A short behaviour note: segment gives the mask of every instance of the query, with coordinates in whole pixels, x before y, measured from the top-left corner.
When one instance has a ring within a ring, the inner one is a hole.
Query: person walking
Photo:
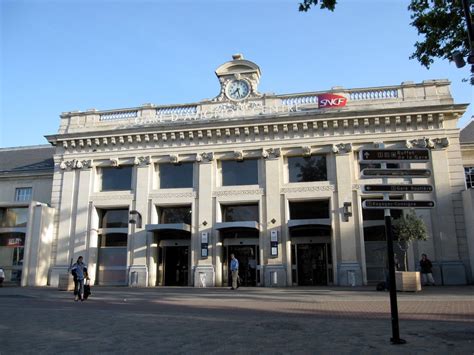
[[[232,276],[232,285],[231,290],[234,290],[238,288],[239,268],[239,262],[235,256],[234,254],[231,254],[230,268]]]
[[[422,259],[420,261],[420,267],[422,278],[423,285],[435,285],[434,279],[432,273],[432,265],[431,261],[427,258],[427,255],[423,253],[422,255]]]
[[[72,264],[71,272],[73,276],[74,282],[74,294],[76,303],[79,299],[84,302],[84,283],[85,279],[88,279],[87,268],[83,261],[83,257],[79,256],[76,263]]]
[[[0,287],[4,286],[3,285],[3,282],[5,278],[5,273],[3,269],[1,267],[0,270]]]

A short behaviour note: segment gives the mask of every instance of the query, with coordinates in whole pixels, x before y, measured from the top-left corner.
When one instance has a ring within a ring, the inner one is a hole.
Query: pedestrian
[[[238,288],[239,287],[238,283],[239,273],[239,262],[235,256],[234,254],[231,254],[230,268],[232,276],[232,285],[231,290],[234,290]]]
[[[2,287],[4,279],[5,279],[5,273],[3,269],[1,267],[0,269],[0,287]]]
[[[73,276],[74,282],[74,294],[76,303],[79,299],[84,302],[84,283],[85,279],[88,279],[87,268],[83,261],[83,257],[79,256],[76,263],[72,265],[71,272]]]
[[[432,273],[432,265],[431,261],[427,258],[427,255],[423,253],[422,255],[422,259],[420,261],[420,267],[422,278],[423,285],[435,285],[434,279]]]

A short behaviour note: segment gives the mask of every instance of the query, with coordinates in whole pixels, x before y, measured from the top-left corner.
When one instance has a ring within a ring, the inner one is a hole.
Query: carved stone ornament
[[[446,148],[448,147],[450,143],[448,138],[446,137],[440,138],[436,138],[432,139],[427,137],[423,137],[425,138],[407,141],[406,146],[409,148],[413,147],[420,148],[427,148],[432,149],[436,148],[441,149]]]
[[[214,156],[212,152],[202,152],[204,153],[197,154],[196,157],[196,161],[204,163],[208,163],[214,160]]]
[[[332,147],[332,149],[333,153],[344,154],[348,153],[352,151],[352,143],[340,143],[338,144],[334,144]]]
[[[302,153],[304,157],[308,157],[311,156],[311,147],[309,146],[304,146],[300,149],[302,149]]]
[[[139,156],[141,157],[136,157],[134,160],[134,164],[140,166],[146,166],[151,164],[151,157],[149,156]]]
[[[233,155],[235,160],[240,161],[244,160],[243,159],[243,152],[241,151],[234,151]]]
[[[179,158],[177,154],[171,154],[169,155],[170,163],[174,164],[178,164],[179,162]]]
[[[72,159],[74,160],[66,161],[64,160],[60,162],[59,166],[61,170],[63,170],[70,169],[68,170],[74,169],[91,168],[92,166],[92,160],[82,160]]]
[[[110,162],[113,167],[118,167],[119,165],[119,159],[117,158],[110,158]]]
[[[267,149],[263,149],[262,152],[262,157],[265,158],[272,159],[276,159],[280,157],[281,155],[281,149],[279,148],[269,148]]]

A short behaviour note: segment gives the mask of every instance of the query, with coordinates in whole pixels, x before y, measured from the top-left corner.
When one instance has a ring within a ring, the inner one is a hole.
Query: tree
[[[404,215],[403,213],[399,218],[393,220],[392,226],[394,235],[397,239],[398,246],[403,253],[403,258],[406,272],[408,270],[407,257],[407,251],[410,245],[414,241],[423,240],[427,240],[428,236],[426,226],[422,220],[412,212],[410,212]]]
[[[459,51],[465,57],[470,51],[470,46],[466,28],[465,19],[461,0],[412,0],[408,8],[411,13],[411,25],[418,29],[418,34],[424,37],[422,41],[418,41],[414,44],[415,50],[409,59],[417,59],[421,64],[427,68],[434,62],[434,58],[438,58],[451,60],[455,51]],[[337,4],[337,0],[304,0],[299,6],[299,11],[305,12],[315,6],[319,5],[321,9],[327,9],[333,12]]]

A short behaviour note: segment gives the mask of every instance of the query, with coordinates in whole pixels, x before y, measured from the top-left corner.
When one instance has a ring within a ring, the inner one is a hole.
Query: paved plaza
[[[6,287],[0,288],[0,354],[122,353],[136,353],[183,354],[187,353],[218,354],[229,353],[233,354],[340,353],[404,353],[474,354],[474,286],[459,287],[431,287],[417,293],[398,293],[401,336],[408,343],[404,345],[390,345],[391,330],[389,296],[387,292],[375,292],[373,287],[347,288],[243,288],[234,291],[224,288],[153,288],[141,289],[121,287],[112,288],[94,287],[89,301],[74,303],[72,293],[49,288],[28,288]]]

